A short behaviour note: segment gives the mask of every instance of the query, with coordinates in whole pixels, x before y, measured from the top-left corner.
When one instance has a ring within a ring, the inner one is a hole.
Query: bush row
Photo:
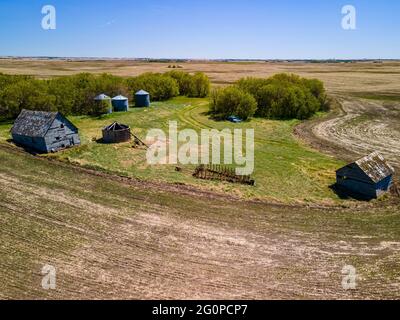
[[[215,116],[225,118],[231,115],[235,115],[245,119],[254,116],[273,119],[308,119],[318,111],[327,110],[328,106],[326,94],[324,86],[322,82],[316,79],[305,79],[293,74],[278,74],[269,78],[244,78],[240,80],[232,86],[216,90],[212,92],[211,97],[210,110]]]
[[[0,118],[15,118],[22,109],[49,111],[59,111],[66,115],[97,115],[104,112],[104,105],[95,103],[94,97],[101,93],[105,93],[111,96],[122,94],[132,100],[135,92],[141,89],[148,91],[153,101],[162,101],[181,95],[187,95],[191,97],[204,97],[209,94],[210,84],[208,77],[200,72],[192,75],[181,71],[177,72],[174,71],[166,74],[147,73],[134,77],[125,78],[106,74],[96,75],[85,73],[69,76],[65,76],[48,80],[41,80],[28,76],[21,76],[0,74]]]

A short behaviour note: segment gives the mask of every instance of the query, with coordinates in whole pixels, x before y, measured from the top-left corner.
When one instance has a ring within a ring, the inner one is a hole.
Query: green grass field
[[[70,119],[80,130],[82,146],[60,152],[49,156],[85,166],[100,168],[107,171],[146,180],[188,184],[209,190],[232,194],[243,198],[258,199],[288,203],[301,202],[322,202],[327,204],[339,201],[337,195],[331,191],[329,187],[335,180],[335,170],[341,166],[342,162],[321,154],[304,145],[293,136],[293,128],[299,121],[273,121],[261,119],[256,119],[236,125],[226,121],[214,121],[207,116],[208,104],[207,99],[192,99],[181,97],[170,101],[153,103],[151,108],[143,109],[132,109],[127,113],[116,113],[99,118],[85,117],[70,117]],[[177,120],[179,129],[192,128],[199,132],[203,128],[207,129],[212,128],[218,129],[255,128],[255,168],[254,177],[257,183],[255,187],[226,183],[197,180],[191,176],[194,165],[184,166],[184,172],[175,172],[175,165],[161,165],[151,166],[146,163],[146,150],[134,149],[131,143],[108,145],[99,143],[94,140],[101,138],[101,128],[115,121],[130,125],[133,133],[144,139],[149,129],[158,128],[168,131],[168,124],[170,120]],[[12,123],[2,123],[0,127],[0,139],[4,141],[10,138],[9,131]]]

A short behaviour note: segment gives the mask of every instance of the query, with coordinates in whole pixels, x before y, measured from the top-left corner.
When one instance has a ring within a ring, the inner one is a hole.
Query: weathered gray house
[[[46,112],[38,111],[22,110],[15,122],[11,130],[12,137],[15,143],[34,150],[45,153],[54,152],[71,146],[80,145],[80,139],[78,134],[78,130],[71,122],[58,112]]]
[[[377,152],[375,152],[350,164],[336,171],[337,179],[337,186],[342,187],[351,192],[358,194],[367,198],[378,198],[389,190],[393,182],[394,168]]]

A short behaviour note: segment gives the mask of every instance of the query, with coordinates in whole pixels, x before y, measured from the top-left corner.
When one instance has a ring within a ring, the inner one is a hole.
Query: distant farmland
[[[383,63],[362,62],[350,63],[311,63],[295,62],[289,63],[277,62],[191,62],[179,63],[183,71],[191,72],[200,71],[205,72],[215,84],[222,85],[231,83],[245,76],[266,77],[276,73],[285,72],[296,73],[305,77],[321,79],[331,93],[350,93],[359,94],[366,93],[393,94],[400,91],[400,62],[392,62],[388,61]],[[109,73],[121,76],[132,76],[147,72],[165,72],[173,70],[167,67],[173,63],[131,61],[127,60],[97,60],[79,61],[53,60],[20,60],[0,59],[0,72],[14,74],[25,74],[34,75],[41,78],[73,74],[82,72],[99,73]]]

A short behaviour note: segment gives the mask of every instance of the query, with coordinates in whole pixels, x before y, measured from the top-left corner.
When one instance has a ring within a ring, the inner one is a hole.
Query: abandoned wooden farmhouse
[[[78,130],[71,122],[58,112],[46,112],[38,111],[22,110],[15,122],[11,130],[12,137],[15,143],[24,147],[43,153],[55,152],[65,148],[81,144],[79,139]]]
[[[350,164],[336,171],[337,179],[337,186],[344,188],[344,189],[367,198],[378,198],[390,190],[390,188],[393,182],[394,168],[377,152],[375,152]]]

